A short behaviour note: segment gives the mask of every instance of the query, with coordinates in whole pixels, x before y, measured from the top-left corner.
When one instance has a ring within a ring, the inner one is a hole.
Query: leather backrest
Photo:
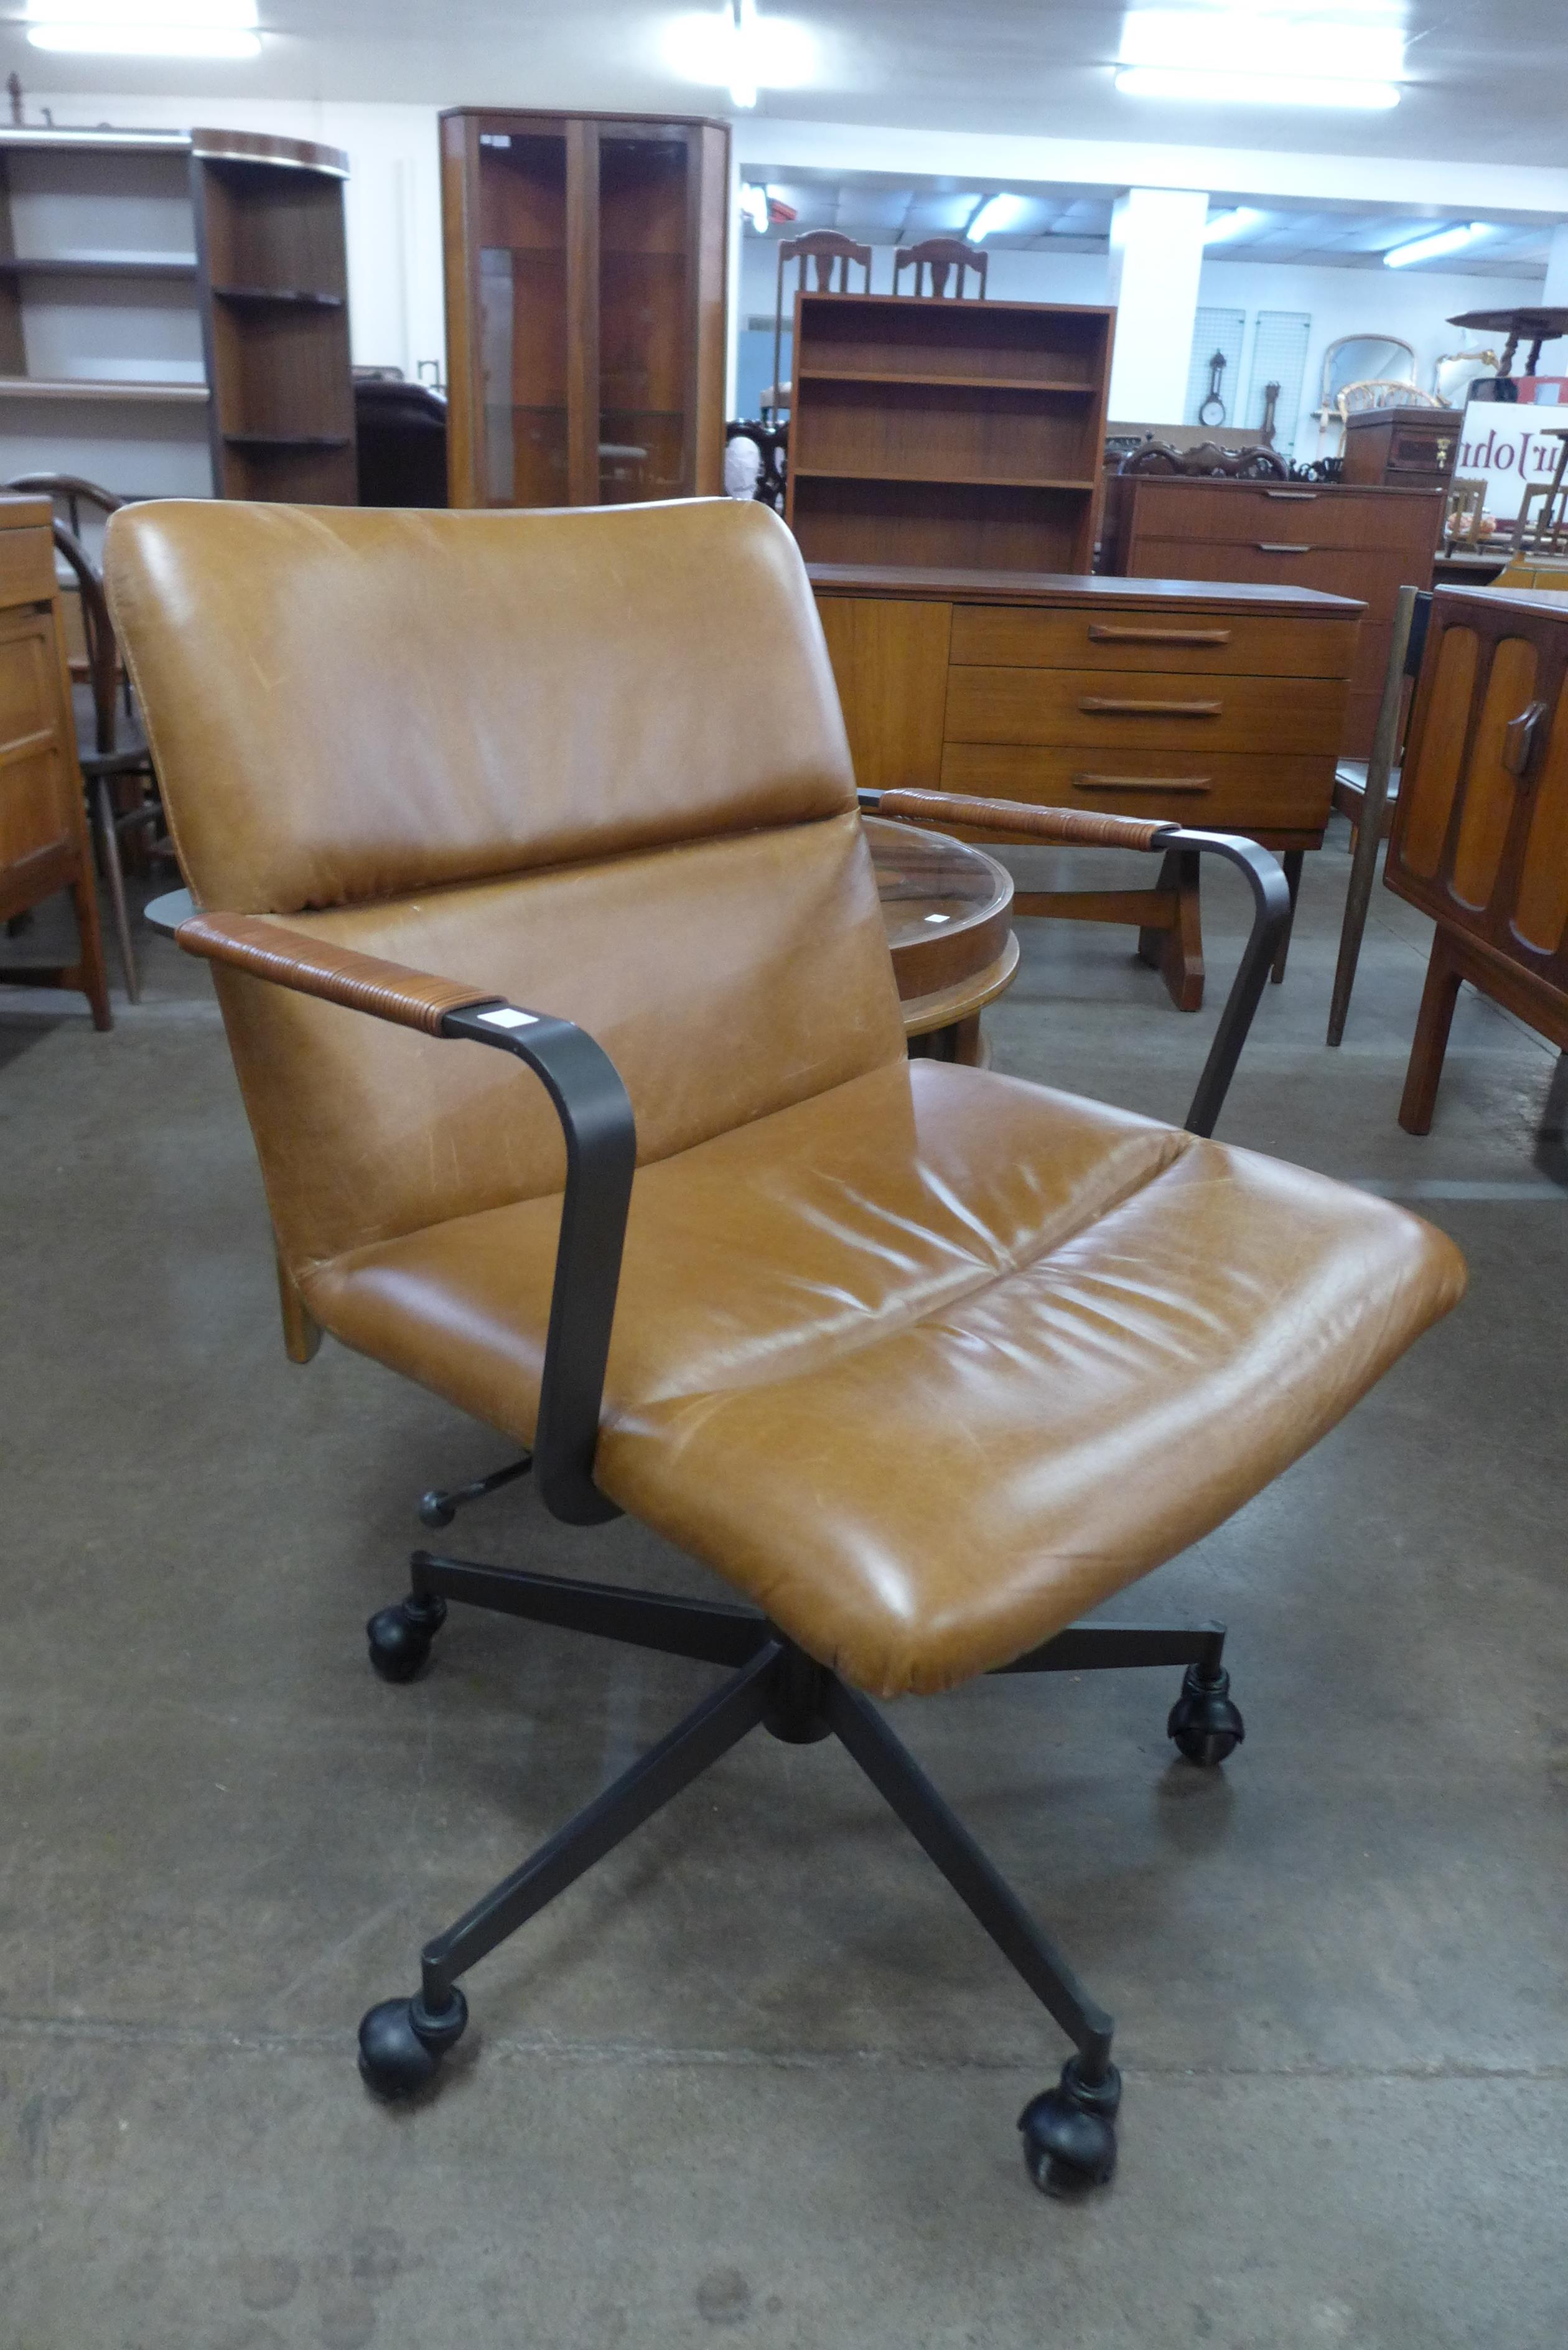
[[[145,503],[114,516],[105,546],[112,603],[156,747],[182,866],[199,901],[214,910],[290,913],[840,811],[852,803],[853,779],[838,702],[803,564],[779,518],[749,502],[712,501],[572,511],[409,511],[189,501]]]
[[[902,1052],[902,1029],[834,682],[799,551],[778,519],[755,504],[722,501],[564,513],[319,509],[198,502],[142,504],[114,517],[106,550],[110,602],[147,724],[181,862],[197,901],[215,911],[276,912],[299,927],[581,1022],[605,1045],[631,1093],[645,1161],[847,1080]],[[285,1262],[295,1273],[350,1248],[559,1187],[559,1136],[542,1090],[498,1055],[426,1039],[227,971],[215,975]]]

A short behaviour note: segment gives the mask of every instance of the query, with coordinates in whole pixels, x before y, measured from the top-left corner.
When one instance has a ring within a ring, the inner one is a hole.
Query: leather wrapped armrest
[[[440,1034],[445,1014],[472,1004],[496,1002],[494,991],[439,978],[310,936],[267,917],[193,912],[179,924],[173,935],[182,950],[296,990],[429,1034]]]
[[[567,1162],[534,1455],[535,1479],[547,1508],[570,1523],[597,1523],[619,1513],[592,1482],[603,1388],[636,1157],[635,1124],[629,1097],[611,1061],[591,1036],[570,1022],[514,1006],[492,991],[425,973],[312,937],[266,917],[191,913],[173,931],[182,948],[266,981],[430,1035],[480,1043],[513,1054],[542,1079],[564,1130]]]
[[[1171,827],[1168,822],[1138,819],[1083,810],[1046,806],[912,788],[899,788],[881,793],[875,813],[891,819],[939,826],[963,825],[994,837],[1005,837],[1022,843],[1151,849]]]
[[[961,826],[982,832],[989,840],[1008,844],[1129,848],[1140,851],[1185,849],[1219,856],[1243,871],[1253,900],[1253,923],[1185,1121],[1188,1131],[1211,1136],[1258,1006],[1269,970],[1293,918],[1285,877],[1271,854],[1244,837],[1189,829],[1178,824],[914,788],[887,790],[861,789],[857,795],[863,812],[896,820],[941,827]]]

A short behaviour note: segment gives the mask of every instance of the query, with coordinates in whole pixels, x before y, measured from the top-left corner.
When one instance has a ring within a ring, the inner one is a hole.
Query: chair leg
[[[1436,931],[1397,1119],[1403,1129],[1417,1137],[1429,1133],[1461,976],[1452,958],[1447,933],[1440,926]]]
[[[92,785],[95,822],[112,913],[128,1000],[134,1003],[141,1000],[126,897],[119,839],[116,826],[111,786],[108,775],[95,776]]]
[[[871,1703],[833,1676],[825,1676],[824,1711],[830,1727],[965,1904],[1079,2051],[1064,2068],[1058,2086],[1032,2100],[1020,2120],[1030,2173],[1046,2192],[1068,2193],[1106,2182],[1114,2172],[1120,2078],[1111,2058],[1113,2019],[1092,2001],[1068,1965]]]
[[[411,1555],[410,1598],[377,1612],[366,1625],[370,1661],[383,1679],[407,1681],[421,1668],[446,1617],[448,1599],[700,1661],[736,1667],[747,1664],[771,1637],[766,1619],[756,1611],[719,1602],[675,1597],[620,1586],[434,1556],[421,1550]]]
[[[359,2030],[359,2066],[368,2087],[385,2099],[409,2096],[430,2081],[467,2023],[466,2004],[456,1986],[458,1977],[500,1944],[704,1772],[763,1720],[772,1700],[783,1645],[771,1640],[755,1657],[454,1925],[427,1945],[421,1955],[421,1989],[414,1997],[383,2002],[367,2012]]]
[[[1283,852],[1282,862],[1290,895],[1292,919],[1279,942],[1271,976],[1273,983],[1282,983],[1284,977],[1305,853],[1300,849]]]

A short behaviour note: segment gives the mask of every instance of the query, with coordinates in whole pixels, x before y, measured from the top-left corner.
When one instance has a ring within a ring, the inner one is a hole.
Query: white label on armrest
[[[504,1007],[496,1010],[479,1013],[476,1016],[484,1023],[504,1029],[514,1029],[539,1024],[536,1016],[512,1007]]]

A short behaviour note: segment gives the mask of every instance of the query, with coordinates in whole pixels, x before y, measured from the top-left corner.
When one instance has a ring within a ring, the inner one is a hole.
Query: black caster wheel
[[[1186,1759],[1205,1769],[1223,1762],[1243,1741],[1245,1733],[1242,1715],[1229,1697],[1230,1675],[1223,1668],[1206,1679],[1198,1666],[1190,1666],[1185,1675],[1182,1692],[1168,1717],[1168,1734]]]
[[[447,1611],[445,1600],[438,1595],[421,1598],[416,1596],[380,1610],[369,1619],[366,1627],[370,1663],[383,1679],[393,1682],[408,1682],[428,1659],[433,1638],[444,1622]]]
[[[367,2012],[358,2032],[358,2065],[362,2079],[374,2095],[389,2102],[410,2097],[434,2079],[442,2057],[460,2038],[468,2022],[468,2012],[462,1992],[453,1988],[448,2006],[433,2016],[425,2010],[421,1996],[383,2002]]]
[[[432,1489],[421,1496],[418,1504],[418,1514],[421,1522],[428,1527],[438,1529],[446,1527],[453,1523],[456,1513],[455,1506],[438,1490]]]
[[[1058,2086],[1033,2098],[1020,2117],[1025,2163],[1033,2182],[1044,2193],[1067,2198],[1109,2182],[1117,2161],[1115,2123],[1121,2095],[1120,2074],[1111,2065],[1099,2084],[1085,2085],[1080,2074],[1080,2060],[1075,2056],[1064,2064]]]

